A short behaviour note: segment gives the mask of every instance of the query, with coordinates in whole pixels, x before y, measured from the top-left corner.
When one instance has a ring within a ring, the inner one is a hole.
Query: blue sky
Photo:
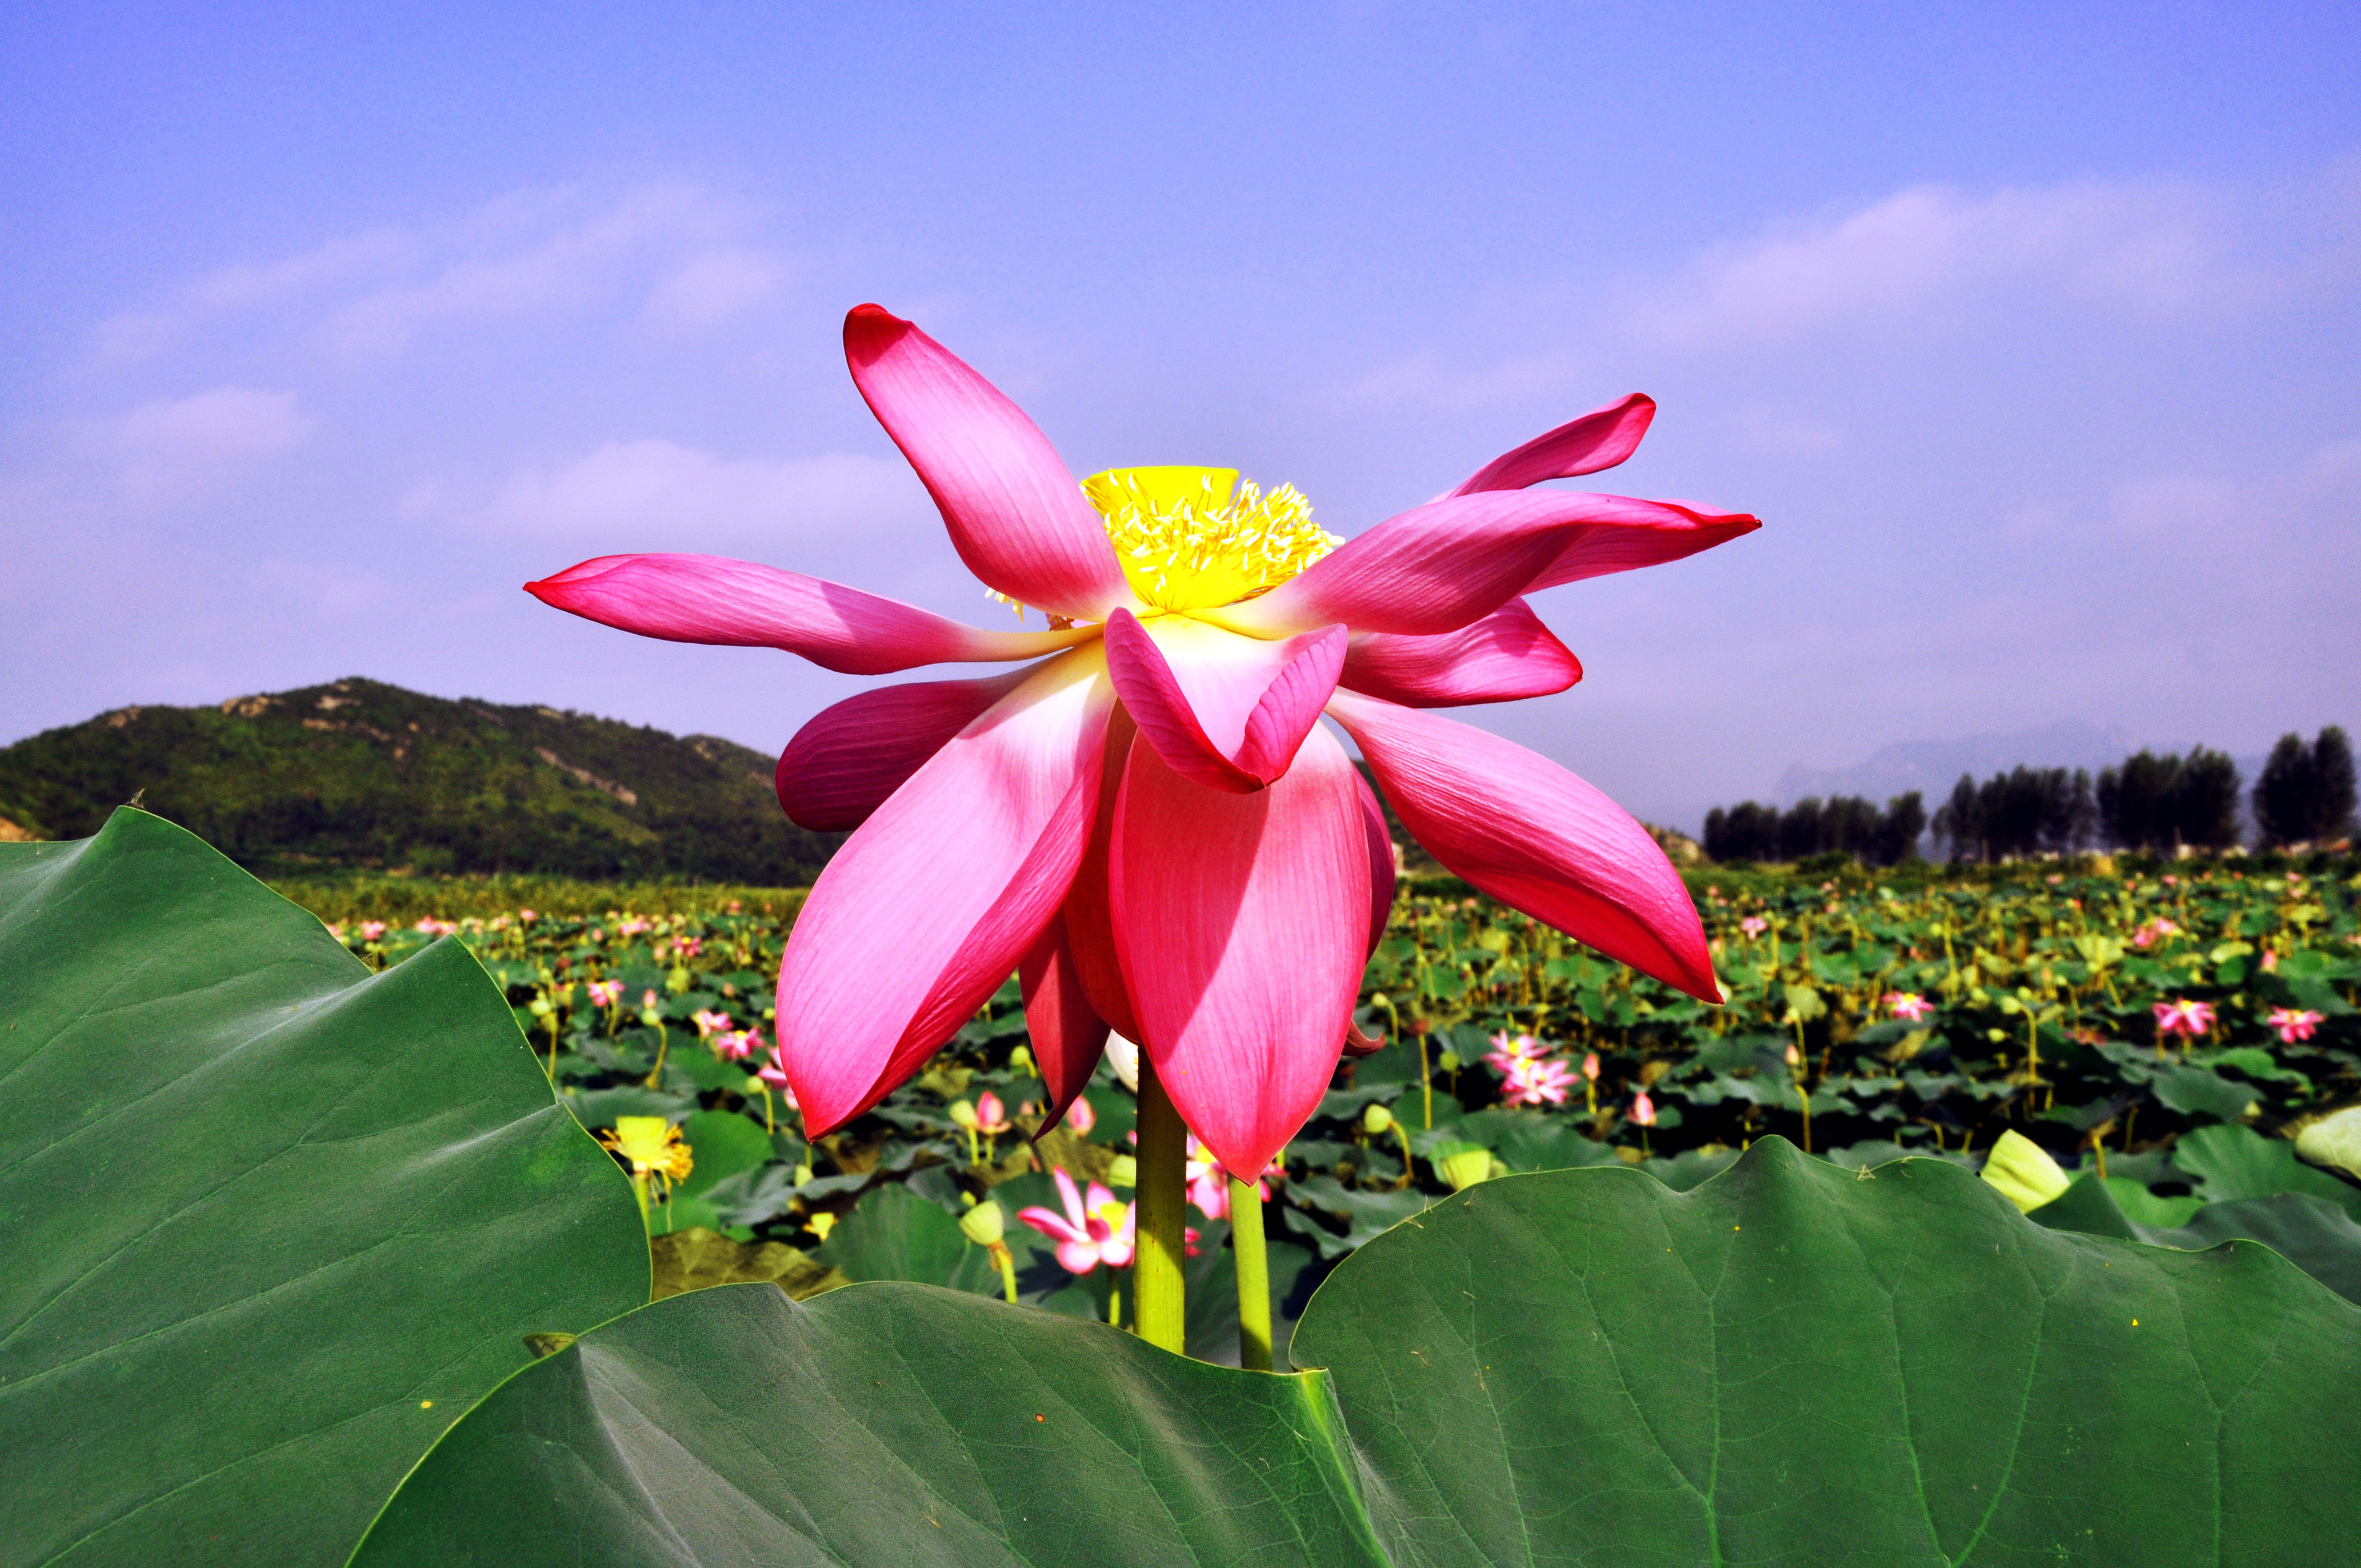
[[[15,7],[0,21],[0,741],[128,703],[200,702],[359,673],[437,693],[565,705],[776,750],[810,712],[863,685],[766,652],[657,645],[557,616],[516,587],[589,554],[703,549],[815,572],[992,624],[919,489],[850,387],[837,342],[843,310],[869,299],[916,319],[1024,403],[1080,475],[1119,464],[1207,462],[1298,485],[1345,534],[1425,499],[1540,429],[1638,389],[1664,406],[1642,453],[1594,486],[1758,511],[1763,532],[1688,563],[1551,591],[1536,605],[1589,672],[1569,694],[1466,715],[1549,753],[1650,817],[1692,823],[1710,803],[1770,791],[1788,764],[1845,765],[1885,744],[2081,721],[2253,753],[2285,729],[2361,722],[2361,13],[2349,6],[1685,6]]]

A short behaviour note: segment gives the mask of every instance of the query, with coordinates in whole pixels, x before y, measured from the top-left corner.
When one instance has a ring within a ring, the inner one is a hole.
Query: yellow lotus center
[[[600,1141],[630,1160],[636,1175],[661,1172],[675,1180],[685,1179],[693,1168],[691,1148],[685,1141],[678,1128],[662,1116],[619,1116],[612,1134],[601,1135]]]
[[[1260,595],[1295,576],[1343,542],[1312,523],[1310,501],[1290,484],[1266,493],[1251,481],[1239,484],[1236,470],[1184,466],[1152,466],[1105,471],[1082,482],[1082,489],[1102,516],[1130,587],[1144,603],[1173,613],[1214,609]]]

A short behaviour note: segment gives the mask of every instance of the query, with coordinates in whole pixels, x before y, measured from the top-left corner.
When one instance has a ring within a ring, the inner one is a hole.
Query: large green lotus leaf
[[[1078,1568],[1195,1568],[1206,1564],[1381,1564],[1324,1376],[1252,1375],[1172,1356],[1107,1326],[921,1285],[883,1282],[840,1289],[799,1306],[771,1286],[726,1286],[670,1298],[609,1325],[512,1378],[446,1435],[391,1502],[356,1555],[356,1565],[685,1565],[871,1564],[904,1568],[1067,1563]]]
[[[2201,1205],[2180,1225],[2158,1225],[2136,1219],[2122,1201],[2124,1184],[2084,1175],[2052,1202],[2032,1211],[2028,1218],[2044,1227],[2136,1240],[2153,1245],[2195,1251],[2210,1248],[2225,1241],[2243,1239],[2262,1243],[2345,1299],[2361,1305],[2361,1227],[2340,1207],[2312,1194],[2297,1192]],[[2131,1191],[2145,1196],[2147,1189],[2128,1183]]]
[[[1501,1178],[1446,1200],[1362,1248],[1321,1288],[1295,1334],[1296,1376],[1233,1372],[1165,1356],[1113,1330],[914,1286],[853,1287],[799,1306],[740,1287],[672,1299],[605,1327],[496,1390],[421,1464],[356,1556],[357,1564],[1219,1563],[1982,1564],[2308,1564],[2338,1559],[2361,1528],[2361,1313],[2263,1247],[2241,1242],[2191,1254],[2036,1227],[1969,1172],[1934,1158],[1847,1171],[1764,1139],[1728,1173],[1684,1194],[1628,1168]]]
[[[82,843],[0,846],[0,1445],[6,1453],[0,1563],[335,1563],[348,1552],[385,1495],[469,1402],[531,1357],[523,1334],[583,1330],[646,1300],[647,1254],[627,1182],[550,1093],[501,997],[464,947],[450,940],[375,977],[319,924],[183,830],[127,809]]]

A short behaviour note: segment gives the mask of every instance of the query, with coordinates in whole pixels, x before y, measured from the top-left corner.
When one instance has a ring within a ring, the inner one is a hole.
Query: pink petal
[[[1682,882],[1647,830],[1592,785],[1529,751],[1473,727],[1339,690],[1328,710],[1352,734],[1407,828],[1445,867],[1488,894],[1669,984],[1708,1002],[1721,1001],[1701,922]]]
[[[766,565],[701,554],[656,554],[605,556],[583,562],[549,578],[526,584],[525,590],[555,608],[617,628],[662,640],[719,645],[776,647],[800,655],[830,670],[857,674],[884,674],[932,663],[1010,661],[1038,657],[1096,635],[1091,629],[1038,632],[985,631],[880,596]]]
[[[1681,558],[1760,527],[1751,515],[1708,513],[1674,503],[1543,489],[1487,492],[1441,499],[1391,518],[1340,546],[1296,577],[1263,596],[1200,617],[1253,636],[1280,636],[1343,621],[1354,630],[1434,636],[1467,626],[1523,594],[1553,585]]]
[[[1553,694],[1576,685],[1583,675],[1578,661],[1541,621],[1523,598],[1518,598],[1459,630],[1431,636],[1365,633],[1353,637],[1339,682],[1355,690],[1411,707],[1455,706],[1511,700]]]
[[[1545,480],[1579,476],[1609,468],[1626,460],[1638,446],[1657,410],[1653,400],[1637,392],[1618,402],[1585,415],[1529,442],[1493,461],[1449,494],[1456,496],[1489,491],[1521,489]]]
[[[849,831],[858,827],[931,756],[983,713],[1033,675],[1033,669],[982,679],[905,684],[864,692],[824,709],[802,727],[783,752],[774,776],[777,795],[788,817],[807,829],[828,832]]]
[[[961,560],[983,583],[1022,603],[1071,618],[1100,621],[1113,605],[1135,603],[1102,521],[1042,433],[1009,399],[913,324],[869,303],[850,312],[843,329],[846,356],[854,380],[878,420],[908,459],[939,507]]]
[[[1046,1085],[1049,1108],[1038,1127],[1044,1132],[1058,1125],[1071,1104],[1082,1093],[1104,1052],[1110,1027],[1092,1008],[1084,994],[1067,933],[1062,907],[1051,919],[1018,966],[1028,1034],[1036,1062]]]
[[[1370,900],[1367,955],[1373,955],[1384,934],[1390,916],[1396,884],[1393,845],[1383,806],[1357,768],[1354,774],[1357,787],[1368,855]]]
[[[1110,676],[1141,732],[1174,771],[1209,787],[1241,793],[1260,789],[1286,772],[1331,692],[1345,661],[1347,640],[1344,627],[1334,626],[1283,641],[1258,641],[1182,617],[1159,617],[1150,628],[1118,608],[1105,626]]]
[[[1071,1243],[1087,1240],[1087,1234],[1077,1234],[1075,1228],[1063,1217],[1043,1207],[1032,1206],[1019,1212],[1018,1220],[1041,1234],[1061,1242]]]
[[[1245,795],[1207,789],[1173,772],[1150,747],[1133,747],[1117,809],[1110,877],[1117,946],[1149,1058],[1184,1120],[1229,1171],[1258,1173],[1315,1109],[1336,1065],[1364,967],[1370,917],[1368,839],[1354,770],[1337,740],[1315,729],[1288,773],[1266,790]]]
[[[1093,647],[1049,663],[936,753],[851,837],[822,872],[794,925],[779,977],[776,1030],[790,1077],[816,1136],[859,1115],[914,1071],[1008,976],[1062,901],[1089,839],[1099,789],[1105,726],[1114,703],[1103,656]]]
[[[1140,1036],[1115,944],[1108,869],[1115,808],[1127,760],[1137,729],[1120,704],[1110,716],[1097,809],[1091,840],[1060,912],[1078,982],[1090,1007],[1117,1033],[1135,1042]]]
[[[1071,1273],[1079,1275],[1088,1273],[1097,1266],[1101,1260],[1101,1249],[1094,1242],[1085,1239],[1081,1241],[1062,1243],[1054,1249],[1058,1261]]]

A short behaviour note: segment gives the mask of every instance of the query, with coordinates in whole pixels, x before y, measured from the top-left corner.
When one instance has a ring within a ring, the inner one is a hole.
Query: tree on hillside
[[[2177,756],[2158,756],[2144,748],[2118,767],[2103,770],[2096,782],[2095,793],[2103,835],[2115,847],[2126,849],[2169,850],[2174,844],[2171,801],[2179,784],[2182,763]]]
[[[2200,747],[2193,748],[2183,764],[2170,801],[2170,816],[2177,840],[2191,847],[2219,851],[2235,846],[2239,840],[2237,811],[2242,782],[2235,764],[2226,753]]]
[[[2355,766],[2349,741],[2341,727],[2323,728],[2308,749],[2298,733],[2283,734],[2271,752],[2253,790],[2252,808],[2264,842],[2272,845],[2334,840],[2351,833],[2355,803]]]

